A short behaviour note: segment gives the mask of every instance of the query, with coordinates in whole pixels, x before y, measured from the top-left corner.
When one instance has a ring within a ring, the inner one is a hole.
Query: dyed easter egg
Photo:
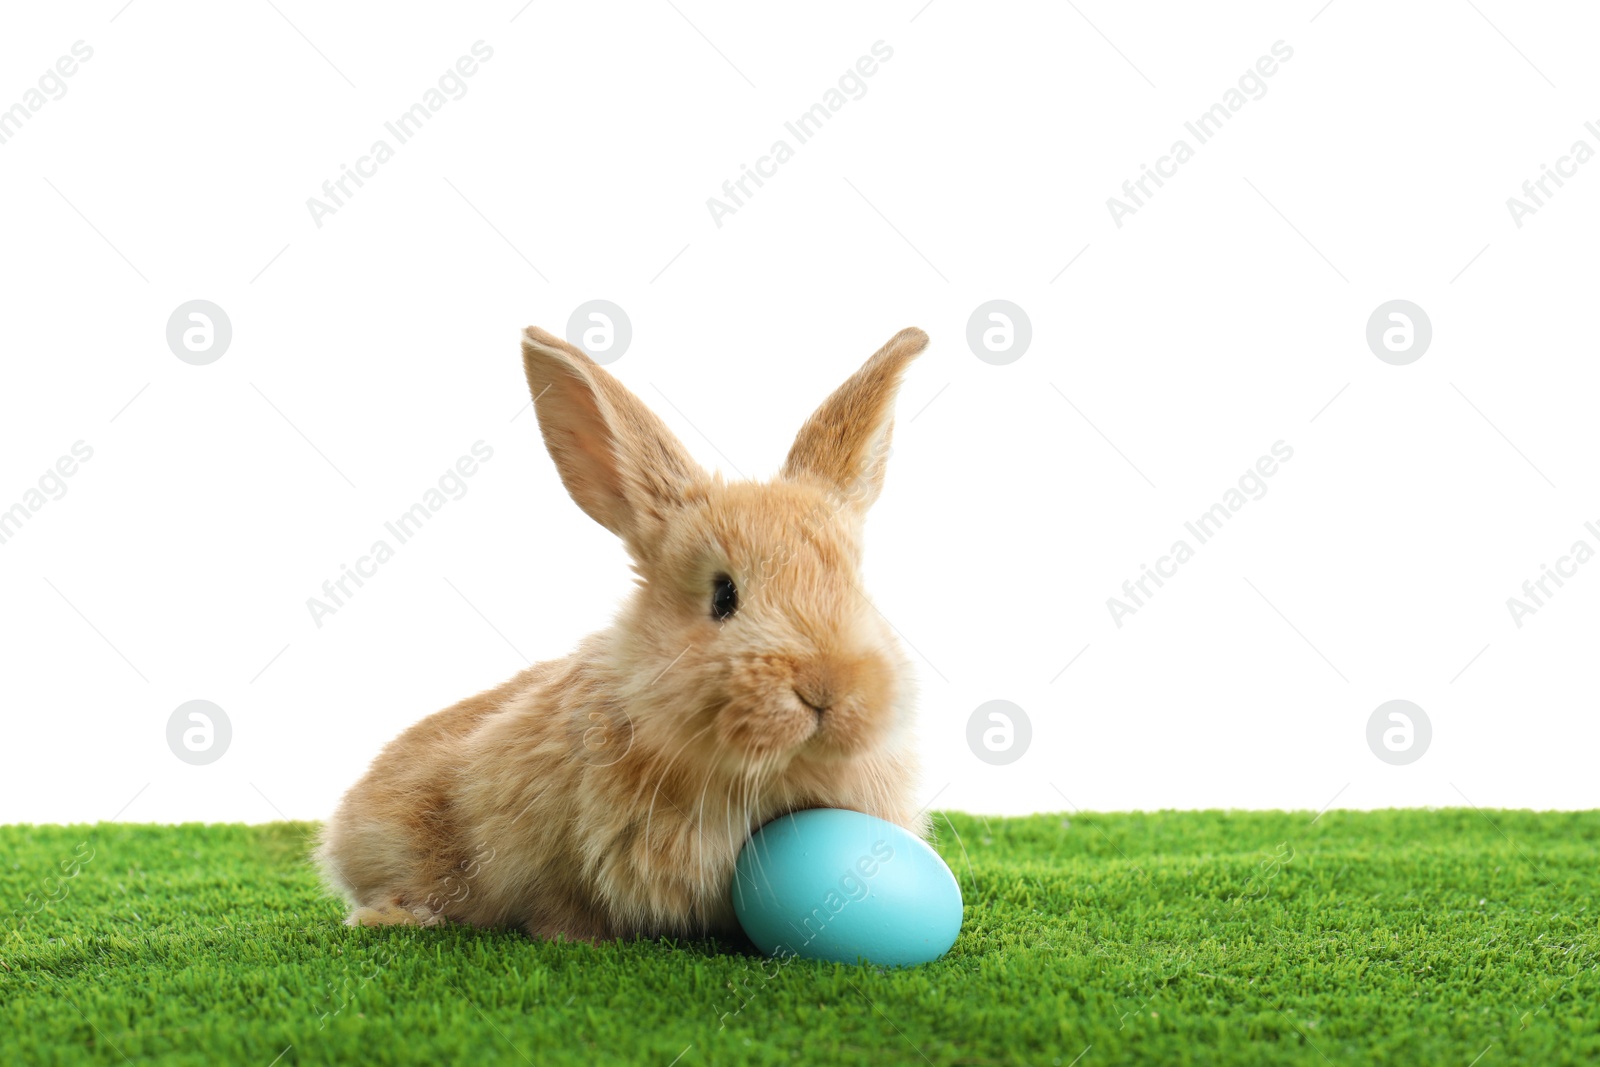
[[[732,899],[739,922],[752,941],[766,954],[898,967],[930,962],[946,954],[958,936],[963,916],[960,888],[948,866],[928,844],[897,825],[859,812],[837,809],[811,809],[780,817],[759,829],[744,846],[736,862]]]

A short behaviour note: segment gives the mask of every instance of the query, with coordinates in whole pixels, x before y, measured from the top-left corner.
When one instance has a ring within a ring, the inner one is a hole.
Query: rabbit
[[[918,773],[912,730],[913,674],[892,628],[859,587],[864,513],[881,492],[899,380],[929,339],[915,327],[899,332],[821,404],[800,430],[780,472],[771,482],[729,481],[704,471],[650,409],[583,351],[535,326],[521,337],[524,365],[543,439],[569,494],[586,513],[621,539],[633,562],[638,584],[610,628],[586,637],[567,658],[535,664],[505,683],[426,718],[389,743],[343,799],[321,833],[315,855],[327,882],[350,902],[349,925],[458,923],[521,928],[536,938],[596,942],[630,937],[737,937],[730,891],[736,857],[752,831],[782,814],[814,807],[850,808],[896,823],[926,840],[929,822],[916,802]]]

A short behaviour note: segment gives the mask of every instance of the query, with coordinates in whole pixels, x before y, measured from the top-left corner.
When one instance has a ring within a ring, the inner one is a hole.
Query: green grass
[[[310,826],[0,826],[0,1064],[372,1064],[677,1063],[1014,1064],[1305,1064],[1550,1065],[1600,1062],[1600,905],[1600,814],[1402,810],[1371,813],[1179,813],[940,819],[941,847],[966,893],[965,929],[949,957],[903,973],[799,961],[779,966],[715,943],[538,944],[517,933],[451,928],[346,929],[303,858]]]

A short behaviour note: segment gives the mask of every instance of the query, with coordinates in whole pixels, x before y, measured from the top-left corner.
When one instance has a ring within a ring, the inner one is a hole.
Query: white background
[[[971,811],[1427,805],[1587,807],[1600,803],[1594,663],[1600,562],[1587,566],[1518,629],[1505,603],[1598,520],[1594,265],[1600,161],[1589,163],[1518,229],[1505,202],[1600,120],[1595,13],[1584,6],[1483,2],[1193,5],[810,5],[497,3],[331,10],[292,0],[230,4],[111,1],[8,9],[0,42],[0,107],[13,105],[79,39],[95,54],[1,149],[0,509],[14,504],[79,439],[95,454],[0,552],[5,774],[0,776],[0,821],[322,818],[385,740],[414,720],[568,648],[606,621],[631,584],[622,550],[563,493],[525,404],[516,335],[529,322],[560,332],[578,303],[604,297],[631,315],[633,345],[612,367],[708,465],[765,478],[813,406],[899,327],[922,325],[934,340],[905,383],[888,487],[869,524],[867,587],[916,652],[927,798]],[[479,439],[495,450],[469,486],[320,630],[305,605]],[[1121,629],[1105,605],[1279,439],[1295,457]],[[743,208],[716,227],[705,205],[881,39],[894,56]],[[480,39],[494,57],[320,229],[305,206]],[[1294,57],[1136,214],[1114,225],[1107,203],[1280,41]],[[1432,347],[1409,367],[1380,363],[1364,341],[1368,315],[1396,297],[1419,303],[1433,323]],[[209,367],[180,363],[164,340],[168,315],[197,297],[221,304],[233,323],[232,347]],[[996,697],[1026,709],[1034,739],[1014,765],[991,768],[967,750],[967,717]],[[234,739],[220,761],[194,768],[166,748],[168,715],[196,697],[226,709]],[[1394,697],[1417,702],[1434,727],[1423,759],[1391,767],[1367,749],[1368,715]],[[980,362],[964,339],[972,310],[998,297],[1027,310],[1034,340],[1012,365]]]

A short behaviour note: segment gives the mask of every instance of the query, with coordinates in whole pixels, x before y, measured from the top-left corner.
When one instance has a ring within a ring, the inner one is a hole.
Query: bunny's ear
[[[544,441],[571,496],[588,515],[620,537],[636,557],[647,555],[664,516],[682,503],[688,488],[706,477],[683,446],[650,409],[580,349],[536,327],[528,327],[521,338],[525,370]]]
[[[829,396],[799,431],[782,471],[784,478],[820,480],[848,504],[865,511],[881,493],[892,428],[894,401],[904,369],[928,344],[928,336],[920,329],[910,328],[900,331],[839,388]]]

